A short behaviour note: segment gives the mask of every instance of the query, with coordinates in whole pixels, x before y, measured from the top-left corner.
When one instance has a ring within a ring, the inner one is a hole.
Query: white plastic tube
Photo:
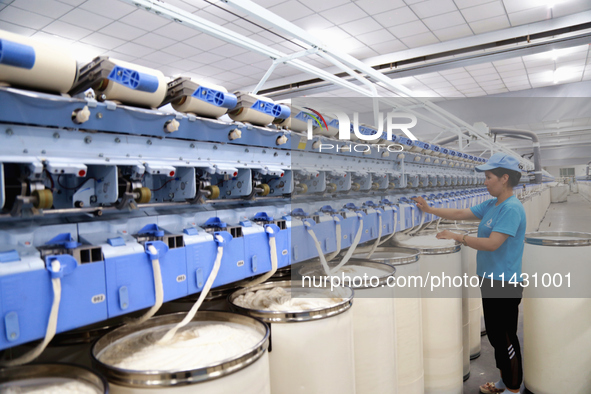
[[[425,215],[423,211],[421,209],[421,219],[419,225],[415,228],[411,230],[411,231],[407,233],[410,235],[417,233],[420,230],[424,223]],[[414,224],[414,214],[413,216],[413,226]]]
[[[311,224],[306,221],[303,221],[304,225],[305,226],[307,231],[312,238],[320,260],[322,266],[326,274],[326,275],[330,275],[330,268],[329,268],[325,257],[320,244],[312,228]]]
[[[374,253],[378,246],[379,246],[382,234],[382,213],[379,211],[377,211],[378,217],[378,225],[379,229],[378,232],[378,236],[371,250],[368,254],[367,259],[369,259],[373,253]]]
[[[337,216],[333,216],[333,219],[336,223],[336,251],[328,256],[327,255],[326,261],[330,261],[333,259],[340,253],[341,249],[342,230],[341,229],[340,218]]]
[[[388,241],[396,234],[397,222],[397,213],[394,209],[393,212],[394,212],[393,217],[393,230],[392,234],[391,234],[381,242],[380,241],[380,245],[382,245]],[[367,257],[369,258],[372,256],[370,255]]]
[[[204,286],[198,299],[189,311],[183,320],[176,325],[161,338],[159,342],[164,343],[171,340],[179,329],[187,325],[195,316],[200,307],[212,286],[217,276],[220,267],[223,254],[223,244],[222,246],[223,239],[220,235],[216,235],[217,240],[221,243],[218,246],[217,255],[211,272]]]
[[[31,362],[41,354],[53,338],[56,332],[60,301],[61,301],[61,282],[60,278],[52,278],[53,300],[44,340],[33,349],[20,357],[12,360],[0,362],[0,365],[4,367],[17,366]],[[51,268],[53,272],[59,272],[60,268],[60,262],[54,259],[51,264]]]
[[[363,230],[363,217],[359,212],[357,215],[359,219],[359,227],[355,237],[350,247],[340,263],[330,271],[330,275],[336,272],[349,261],[359,243]]]
[[[270,256],[272,266],[271,270],[258,278],[248,283],[244,287],[248,288],[262,283],[266,281],[276,273],[278,264],[277,254],[276,241],[275,236],[269,236]],[[266,230],[267,233],[273,234],[273,230],[271,227],[267,227]]]
[[[140,324],[144,322],[150,318],[159,310],[162,305],[163,301],[163,287],[161,270],[159,260],[158,258],[152,260],[152,266],[154,282],[155,294],[155,304],[142,316],[136,319],[128,319],[126,323],[129,324]],[[148,249],[152,255],[158,255],[158,251],[153,245],[149,245]]]

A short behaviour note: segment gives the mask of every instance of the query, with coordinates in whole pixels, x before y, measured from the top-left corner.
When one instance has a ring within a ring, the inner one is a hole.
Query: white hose
[[[395,210],[393,210],[394,214],[393,221],[393,230],[392,234],[391,234],[380,243],[380,245],[384,244],[385,243],[391,239],[395,234],[396,233],[397,221],[397,211]]]
[[[6,367],[17,366],[31,362],[41,354],[53,338],[56,332],[59,308],[61,297],[61,282],[60,278],[52,278],[53,300],[51,308],[45,336],[44,340],[33,349],[21,356],[15,359],[1,362],[0,365]],[[60,262],[54,259],[51,264],[51,268],[53,272],[59,272],[60,268]]]
[[[359,243],[363,230],[363,220],[362,216],[359,212],[357,215],[359,219],[359,228],[355,237],[352,244],[348,250],[342,261],[334,268],[330,272],[331,275],[336,272],[349,261]]]
[[[150,318],[159,310],[162,305],[163,301],[163,287],[161,270],[159,260],[158,258],[152,260],[152,267],[154,280],[155,298],[155,304],[142,316],[138,318],[134,319],[127,319],[126,323],[131,325],[140,324],[144,322]],[[148,249],[152,255],[158,255],[158,251],[153,245],[149,245]]]
[[[424,222],[425,216],[426,216],[422,210],[419,212],[421,213],[421,217],[420,224],[413,230],[409,232],[408,231],[408,235],[412,235],[418,232],[421,228]],[[413,216],[413,221],[414,219],[414,214]]]
[[[216,239],[221,243],[218,246],[216,258],[214,262],[213,268],[204,286],[198,299],[184,318],[184,319],[167,332],[157,343],[165,343],[171,340],[179,329],[187,325],[195,316],[212,286],[217,276],[220,267],[223,254],[223,238],[219,235],[215,235]]]
[[[315,246],[322,266],[326,274],[326,275],[330,275],[330,268],[329,268],[325,257],[320,244],[311,226],[307,221],[303,221],[307,231],[312,238]]]
[[[382,215],[380,211],[377,211],[378,217],[379,227],[378,236],[371,250],[368,254],[366,258],[369,259],[373,254],[379,245],[380,243],[382,232]]]
[[[259,278],[255,279],[244,286],[246,288],[252,287],[262,283],[266,281],[276,273],[278,264],[277,251],[276,244],[276,240],[274,236],[269,236],[270,255],[271,263],[272,267],[270,271],[259,277]],[[267,226],[266,230],[268,233],[273,234],[273,229]]]
[[[341,241],[342,235],[341,230],[341,226],[339,217],[335,215],[333,219],[336,223],[336,251],[328,256],[327,256],[326,260],[327,262],[332,260],[333,259],[340,253],[341,249]]]

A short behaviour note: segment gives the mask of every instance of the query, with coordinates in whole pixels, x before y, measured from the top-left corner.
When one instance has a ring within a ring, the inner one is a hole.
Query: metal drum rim
[[[106,378],[101,374],[86,367],[79,365],[67,363],[45,363],[41,364],[33,364],[10,367],[0,369],[0,383],[6,383],[21,380],[46,377],[49,378],[69,378],[91,384],[101,391],[105,394],[109,394],[109,384]],[[87,378],[80,379],[80,372]]]
[[[403,260],[391,263],[380,260],[379,261],[392,266],[403,265],[411,264],[419,261],[421,253],[419,249],[415,248],[406,247],[400,246],[380,246],[374,251],[374,255],[377,253],[383,253],[404,251],[408,251],[409,255],[404,257],[396,258],[396,260]],[[371,257],[369,260],[373,260]]]
[[[460,252],[461,248],[461,243],[456,242],[454,246],[436,247],[421,247],[413,245],[412,246],[408,246],[401,244],[397,245],[408,248],[413,248],[419,250],[421,254],[425,255],[429,255],[450,254]],[[437,233],[437,230],[430,229],[426,231],[424,230],[419,232],[417,235],[423,235],[426,233]],[[416,236],[412,235],[411,237]]]
[[[540,246],[587,246],[591,245],[591,233],[577,232],[558,231],[556,232],[534,232],[525,234],[525,243]],[[581,238],[574,240],[559,240],[543,239],[543,237],[552,237],[550,236]]]
[[[258,310],[241,307],[233,303],[234,299],[248,291],[263,290],[276,287],[290,287],[293,282],[298,283],[302,281],[287,280],[283,281],[267,282],[250,288],[246,288],[236,291],[228,297],[228,301],[233,309],[240,313],[256,318],[267,323],[280,323],[303,322],[323,319],[338,315],[345,312],[350,309],[353,303],[354,289],[347,287],[351,294],[342,301],[332,306],[328,307],[314,309],[303,311],[296,311],[290,312],[278,311]]]
[[[363,259],[351,258],[344,266],[350,266],[352,265],[370,267],[371,269],[371,265],[377,266],[385,266],[393,270],[391,273],[387,273],[383,276],[379,276],[379,281],[378,286],[387,284],[388,278],[394,277],[396,272],[396,268],[392,265],[382,262],[373,261],[370,259]],[[307,275],[319,273],[323,273],[322,267],[316,266],[312,267],[308,266],[309,267],[304,266],[297,272],[300,277]],[[351,288],[355,290],[360,290],[377,288],[373,286],[356,286]],[[373,267],[378,268],[380,267]]]
[[[199,311],[192,321],[212,321],[236,323],[251,327],[264,334],[262,339],[252,349],[229,360],[222,361],[210,366],[176,371],[144,371],[128,370],[108,365],[97,359],[96,354],[112,344],[117,340],[141,330],[180,322],[185,316],[186,312],[175,313],[153,317],[138,326],[127,325],[116,329],[104,335],[93,345],[91,355],[93,366],[103,374],[111,383],[124,386],[138,388],[157,388],[187,385],[200,383],[224,377],[248,367],[261,358],[268,348],[270,335],[269,327],[264,323],[254,318],[235,313],[220,311]]]

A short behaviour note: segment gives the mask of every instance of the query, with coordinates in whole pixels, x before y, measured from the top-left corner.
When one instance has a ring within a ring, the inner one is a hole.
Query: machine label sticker
[[[102,302],[106,300],[106,296],[104,294],[100,294],[92,297],[91,301],[93,304],[97,304]]]
[[[244,260],[241,260],[237,262],[237,266],[240,267],[244,266]]]
[[[180,282],[184,282],[186,279],[186,275],[182,274],[178,276],[177,275],[176,281],[180,283]]]

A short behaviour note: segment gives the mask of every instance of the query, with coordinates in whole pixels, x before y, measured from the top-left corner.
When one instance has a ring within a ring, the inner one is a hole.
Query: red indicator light
[[[175,171],[170,171],[169,176],[172,177],[175,175]]]
[[[86,171],[82,169],[83,170],[79,170],[78,175],[80,177],[82,177],[86,175]]]

